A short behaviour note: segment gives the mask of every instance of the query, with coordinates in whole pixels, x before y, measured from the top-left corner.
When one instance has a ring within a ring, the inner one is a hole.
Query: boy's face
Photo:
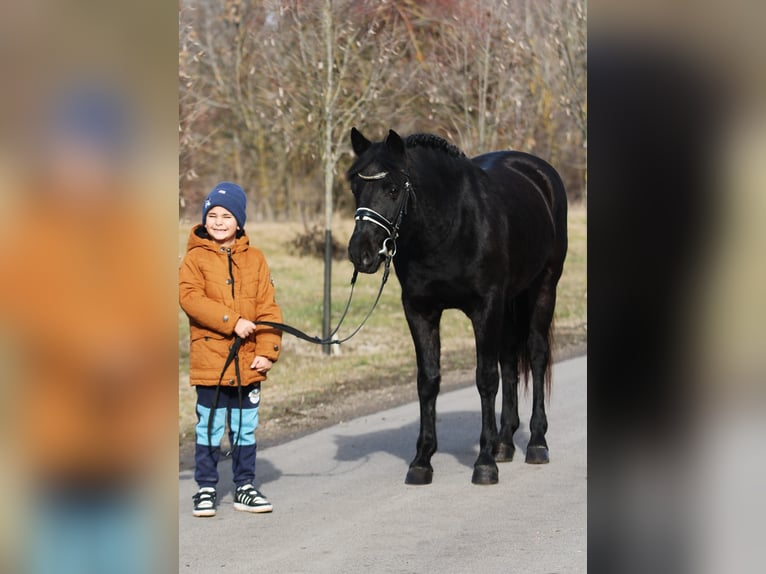
[[[238,228],[236,220],[233,214],[221,206],[214,206],[207,214],[205,222],[205,228],[212,239],[217,243],[223,246],[229,246],[234,242]]]

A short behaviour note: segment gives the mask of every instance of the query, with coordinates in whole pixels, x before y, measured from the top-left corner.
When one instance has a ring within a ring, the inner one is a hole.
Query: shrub
[[[324,257],[325,243],[325,233],[323,228],[318,224],[314,224],[310,226],[305,225],[304,230],[296,235],[288,243],[290,252],[295,255],[322,258]],[[347,256],[347,247],[332,237],[332,258],[335,260],[344,260]]]

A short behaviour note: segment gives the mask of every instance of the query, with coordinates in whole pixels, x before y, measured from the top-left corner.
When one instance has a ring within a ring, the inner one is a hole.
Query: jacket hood
[[[202,248],[217,252],[221,249],[218,244],[210,238],[203,224],[196,224],[191,230],[187,243],[187,253],[196,248]],[[249,239],[244,231],[235,241],[231,248],[233,254],[247,249],[249,245]]]

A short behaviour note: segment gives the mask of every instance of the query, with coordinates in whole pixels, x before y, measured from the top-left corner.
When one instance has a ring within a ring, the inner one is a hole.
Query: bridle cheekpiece
[[[407,207],[409,196],[413,193],[412,186],[408,177],[404,184],[404,192],[401,196],[400,203],[397,210],[395,219],[393,222],[379,213],[369,208],[363,207],[358,208],[355,213],[354,219],[358,222],[368,221],[384,229],[388,235],[384,240],[378,254],[386,258],[387,262],[396,255],[396,240],[399,235],[399,228],[404,216],[407,212]],[[372,175],[357,174],[362,180],[379,180],[385,178],[389,172],[380,172]]]

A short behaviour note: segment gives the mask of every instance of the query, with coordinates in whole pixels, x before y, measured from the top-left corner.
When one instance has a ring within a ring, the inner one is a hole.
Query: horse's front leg
[[[495,403],[499,385],[498,360],[498,342],[500,338],[502,316],[498,313],[502,306],[498,303],[490,302],[478,313],[471,317],[475,333],[477,358],[476,381],[481,401],[482,426],[479,456],[475,462],[472,480],[473,484],[494,484],[498,482],[498,468],[494,458],[498,440],[497,424],[495,412]]]
[[[404,305],[406,316],[415,346],[418,370],[417,385],[420,407],[420,430],[418,439],[416,456],[411,463],[405,479],[405,483],[420,485],[432,483],[433,470],[430,461],[437,448],[436,425],[436,400],[440,386],[440,346],[439,327],[442,311],[438,310],[421,311],[416,309],[405,300]]]

